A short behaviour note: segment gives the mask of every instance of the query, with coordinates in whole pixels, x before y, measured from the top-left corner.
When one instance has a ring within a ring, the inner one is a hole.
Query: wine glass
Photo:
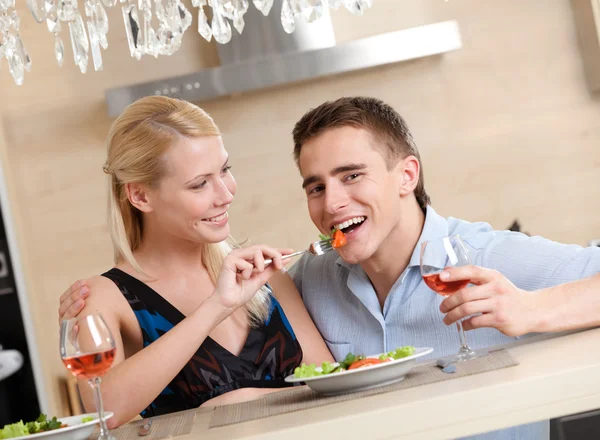
[[[440,280],[439,275],[445,268],[463,266],[471,264],[468,251],[464,244],[458,235],[451,236],[424,241],[421,246],[420,261],[421,272],[423,279],[427,286],[437,293],[445,297],[454,293],[468,285],[469,280],[462,280],[446,282]],[[476,357],[475,351],[468,346],[462,324],[461,319],[456,322],[459,335],[460,345],[459,351],[452,361],[456,362],[461,362]]]
[[[72,374],[79,379],[87,379],[90,386],[94,392],[96,408],[99,414],[100,422],[100,431],[99,440],[116,440],[110,433],[104,419],[104,410],[100,388],[101,378],[111,366],[115,358],[116,348],[114,339],[108,327],[100,314],[93,314],[86,316],[62,321],[60,333],[60,350],[62,361]]]

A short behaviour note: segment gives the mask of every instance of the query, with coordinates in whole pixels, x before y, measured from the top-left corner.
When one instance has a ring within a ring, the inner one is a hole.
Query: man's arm
[[[535,302],[539,305],[539,311],[536,315],[538,319],[532,332],[554,332],[582,328],[600,326],[600,274],[592,277],[577,281],[571,282],[540,290],[532,293],[536,298]]]

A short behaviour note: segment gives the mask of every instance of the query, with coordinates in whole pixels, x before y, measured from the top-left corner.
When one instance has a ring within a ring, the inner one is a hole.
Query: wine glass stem
[[[468,346],[466,339],[466,335],[465,335],[461,319],[456,322],[457,329],[458,329],[460,345],[461,348],[470,349]]]
[[[94,397],[97,411],[98,411],[100,422],[100,432],[99,439],[103,439],[108,438],[108,433],[109,433],[104,416],[104,411],[102,397],[100,388],[101,380],[100,376],[89,380],[89,384],[94,392]]]

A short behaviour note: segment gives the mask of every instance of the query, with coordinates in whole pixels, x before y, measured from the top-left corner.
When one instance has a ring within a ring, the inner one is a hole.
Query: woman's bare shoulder
[[[104,276],[99,275],[88,278],[87,282],[89,289],[89,295],[85,301],[85,309],[89,310],[94,309],[107,312],[112,311],[117,312],[123,305],[127,305],[127,301],[116,284],[110,279]]]

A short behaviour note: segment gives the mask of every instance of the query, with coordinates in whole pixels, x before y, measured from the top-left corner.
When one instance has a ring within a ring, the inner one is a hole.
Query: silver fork
[[[311,243],[308,249],[300,251],[285,255],[282,258],[283,260],[309,252],[315,255],[320,256],[333,249],[332,244],[332,238],[328,239],[322,240]],[[265,259],[265,265],[272,263],[272,259]]]

